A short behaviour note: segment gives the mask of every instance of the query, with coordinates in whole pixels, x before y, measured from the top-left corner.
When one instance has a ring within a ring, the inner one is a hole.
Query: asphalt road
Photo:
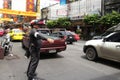
[[[85,55],[82,50],[83,46],[85,42],[86,41],[80,41],[78,42],[77,42],[72,45],[68,45],[66,51],[60,52],[57,56],[49,55],[41,55],[41,57],[40,62],[38,66],[37,71],[39,77],[45,80],[120,80],[120,64],[115,62],[110,61],[102,59],[99,59],[97,62],[89,61],[85,58]],[[26,72],[29,61],[29,59],[24,58],[24,56],[25,50],[21,48],[21,42],[13,42],[13,54],[19,56],[14,59],[9,59],[5,58],[2,60],[0,60],[0,80],[27,80],[25,73]]]

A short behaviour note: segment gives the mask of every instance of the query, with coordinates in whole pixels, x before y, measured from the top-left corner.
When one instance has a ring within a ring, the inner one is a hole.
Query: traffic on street
[[[0,80],[120,80],[120,0],[0,0]]]
[[[40,57],[40,62],[38,66],[37,71],[39,77],[45,80],[120,80],[120,64],[116,62],[111,61],[103,59],[99,59],[98,61],[90,61],[86,58],[84,53],[83,52],[83,45],[84,45],[86,41],[80,40],[79,41],[72,44],[68,44],[66,50],[57,54],[58,55],[51,54],[53,53],[47,54],[42,54]],[[7,59],[5,56],[4,60],[0,60],[0,71],[1,77],[0,75],[0,80],[27,80],[27,78],[25,74],[26,70],[29,60],[24,57],[25,51],[22,47],[22,46],[21,42],[17,41],[13,41],[15,42],[12,42],[13,46],[13,50],[12,50],[14,55],[17,55],[17,58],[15,58]]]

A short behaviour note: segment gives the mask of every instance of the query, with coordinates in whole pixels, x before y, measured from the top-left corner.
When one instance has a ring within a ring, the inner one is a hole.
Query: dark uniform
[[[29,34],[30,38],[30,46],[29,44],[30,48],[29,51],[30,49],[30,54],[31,58],[29,64],[27,72],[28,80],[33,80],[33,79],[35,76],[35,72],[39,62],[40,56],[40,51],[41,43],[41,39],[47,39],[45,38],[41,35],[41,34],[37,32],[37,30],[33,28],[30,32],[30,36]]]

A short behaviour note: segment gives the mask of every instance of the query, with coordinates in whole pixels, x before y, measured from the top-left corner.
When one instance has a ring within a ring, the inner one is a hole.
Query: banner
[[[66,0],[60,0],[60,5],[65,5],[66,4]]]
[[[34,11],[34,0],[27,0],[26,3],[26,11]]]
[[[37,13],[33,12],[29,12],[19,11],[7,9],[0,9],[0,13],[9,14],[19,15],[28,16],[37,16]]]
[[[13,21],[13,19],[9,18],[0,18],[0,21]]]

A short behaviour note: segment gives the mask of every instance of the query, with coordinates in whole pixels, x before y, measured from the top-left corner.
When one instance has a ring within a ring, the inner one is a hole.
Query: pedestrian
[[[29,34],[30,40],[29,44],[30,48],[29,47],[30,53],[30,60],[29,65],[27,70],[27,74],[28,80],[39,80],[41,79],[37,77],[35,71],[36,73],[36,69],[38,65],[40,57],[41,40],[43,39],[46,39],[48,42],[53,43],[54,41],[55,40],[48,38],[44,38],[46,37],[42,36],[42,33],[37,32],[37,29],[41,29],[40,28],[43,24],[39,22],[42,20],[32,20],[31,23],[31,30]]]

